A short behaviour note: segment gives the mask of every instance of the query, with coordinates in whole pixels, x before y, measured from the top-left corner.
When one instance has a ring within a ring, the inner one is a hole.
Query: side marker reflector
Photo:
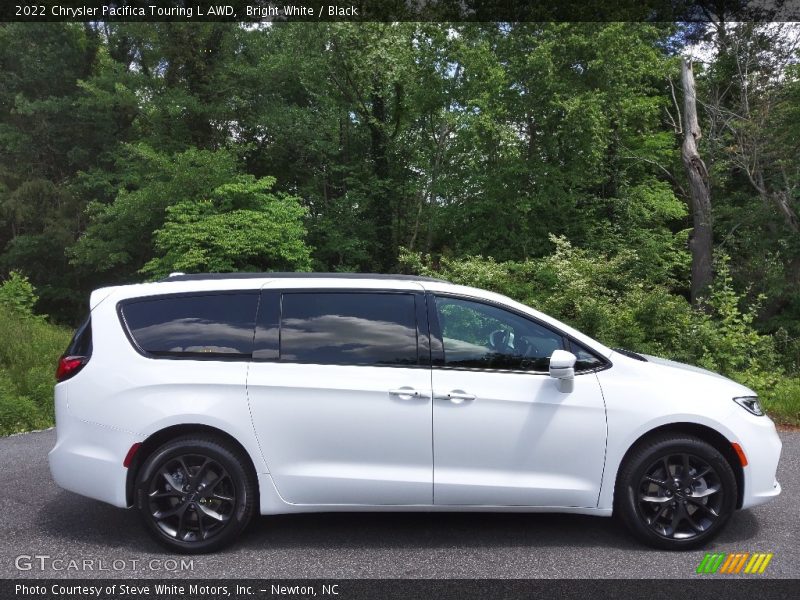
[[[128,468],[130,465],[136,453],[140,447],[142,443],[138,442],[133,444],[127,453],[123,461],[123,467]]]
[[[745,454],[743,450],[739,444],[733,441],[732,446],[738,457],[742,467],[748,466],[748,462]]]

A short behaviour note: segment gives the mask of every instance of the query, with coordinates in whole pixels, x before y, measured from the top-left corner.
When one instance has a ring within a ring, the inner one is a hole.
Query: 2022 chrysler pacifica
[[[397,275],[247,274],[174,275],[161,282],[98,289],[90,297],[91,312],[60,361],[55,390],[57,442],[49,457],[53,477],[63,488],[122,507],[136,506],[154,537],[178,552],[208,552],[231,542],[255,514],[325,511],[519,511],[619,515],[637,538],[656,547],[676,549],[700,546],[720,531],[735,509],[753,507],[780,494],[775,475],[782,443],[753,391],[708,371],[652,357],[612,349],[543,314],[498,294],[427,278]]]

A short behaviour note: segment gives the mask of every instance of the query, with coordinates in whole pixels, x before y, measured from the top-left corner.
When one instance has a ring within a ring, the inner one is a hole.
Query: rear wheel
[[[214,551],[232,542],[247,524],[255,512],[255,481],[239,452],[223,441],[212,437],[185,436],[166,443],[147,458],[139,474],[136,487],[136,503],[148,529],[158,541],[174,551],[185,553],[200,553]]]
[[[689,549],[704,545],[721,531],[735,509],[737,494],[736,478],[730,465],[717,449],[698,438],[673,434],[656,437],[641,444],[633,451],[622,466],[618,479],[615,509],[623,521],[637,538],[654,547],[665,549]]]

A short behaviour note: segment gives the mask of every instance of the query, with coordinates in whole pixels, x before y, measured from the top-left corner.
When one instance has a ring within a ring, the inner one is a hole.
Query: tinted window
[[[92,350],[92,341],[91,318],[87,317],[81,324],[76,331],[65,353],[65,356],[91,356]]]
[[[436,307],[444,345],[444,361],[446,366],[491,369],[538,371],[548,371],[549,358],[554,350],[563,348],[563,339],[561,335],[521,316],[491,305],[454,298],[436,297]]]
[[[208,295],[180,295],[130,301],[123,304],[122,311],[125,321],[134,340],[146,352],[157,355],[203,358],[250,356],[252,352],[255,318],[258,301],[258,293],[210,294]]]
[[[414,296],[410,294],[366,293],[288,293],[283,295],[280,334],[280,361],[325,364],[380,365],[417,365],[417,333]]]
[[[570,344],[571,352],[576,355],[577,360],[575,366],[575,371],[586,371],[601,368],[605,363],[605,362],[590,352],[585,347],[573,341]]]

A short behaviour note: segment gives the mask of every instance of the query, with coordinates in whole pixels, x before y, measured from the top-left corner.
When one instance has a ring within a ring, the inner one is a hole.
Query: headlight
[[[757,396],[747,396],[745,397],[736,397],[732,399],[749,412],[757,416],[762,416],[765,414],[761,406]]]

